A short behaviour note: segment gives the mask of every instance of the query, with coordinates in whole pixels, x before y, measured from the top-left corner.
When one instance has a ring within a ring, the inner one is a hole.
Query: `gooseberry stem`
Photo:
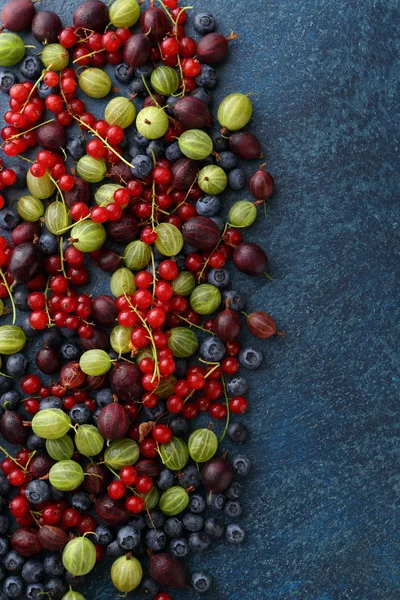
[[[15,325],[17,316],[16,313],[16,308],[12,293],[6,278],[2,269],[0,267],[0,274],[3,280],[5,286],[9,295],[12,306],[13,317],[12,324]]]
[[[148,94],[157,107],[162,109],[162,108],[154,97],[151,91],[148,86],[145,78],[143,74],[142,77],[141,75],[142,81]]]
[[[59,245],[60,252],[61,266],[61,271],[66,279],[68,279],[68,277],[67,277],[64,265],[65,259],[64,260],[63,242],[63,238],[61,235]]]

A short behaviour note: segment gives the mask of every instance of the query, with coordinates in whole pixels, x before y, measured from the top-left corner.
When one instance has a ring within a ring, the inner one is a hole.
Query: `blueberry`
[[[1,536],[0,537],[0,557],[1,557],[5,556],[8,551],[9,547],[9,540],[7,537]]]
[[[67,586],[63,579],[56,577],[52,577],[45,582],[45,589],[50,595],[52,599],[61,599],[63,595],[67,592]]]
[[[184,558],[189,554],[190,550],[188,542],[186,538],[177,538],[172,540],[169,546],[169,550],[175,557],[180,558]]]
[[[69,329],[65,327],[66,328],[60,328],[60,332],[64,338],[70,339],[71,338],[75,337],[77,331]]]
[[[5,93],[9,93],[10,90],[12,86],[18,82],[18,78],[17,77],[13,72],[5,70],[1,70],[0,73],[0,90]]]
[[[37,559],[29,559],[23,566],[21,574],[23,579],[28,583],[35,583],[44,577],[44,570],[43,565],[41,561]]]
[[[169,145],[165,151],[165,156],[169,161],[174,162],[183,157],[183,155],[179,147],[179,142],[175,142],[170,145]]]
[[[205,533],[212,539],[218,539],[222,537],[225,529],[225,525],[222,519],[216,518],[210,518],[205,521],[204,528]]]
[[[0,514],[5,514],[9,507],[9,505],[6,499],[2,497],[0,497]]]
[[[24,312],[30,312],[30,308],[27,302],[28,296],[30,292],[27,287],[27,286],[23,284],[19,284],[14,288],[13,295],[14,301],[17,309]]]
[[[133,166],[131,170],[134,176],[140,179],[144,179],[152,174],[153,166],[153,161],[149,156],[141,154],[132,159],[131,163]]]
[[[135,131],[132,137],[134,143],[139,146],[143,148],[147,147],[149,140],[142,135],[137,131]]]
[[[9,526],[9,520],[7,516],[2,514],[0,516],[0,535],[4,535],[8,530]]]
[[[147,419],[156,421],[164,414],[166,410],[166,406],[164,402],[163,401],[159,401],[157,405],[155,407],[151,408],[146,407],[142,410]]]
[[[196,514],[200,513],[204,511],[206,507],[206,501],[204,497],[199,494],[192,494],[190,498],[189,507],[189,508],[191,512]]]
[[[188,432],[190,428],[189,422],[181,415],[174,415],[169,422],[169,426],[174,436],[182,437],[185,436]]]
[[[206,64],[202,64],[200,74],[195,78],[196,82],[199,87],[203,87],[207,89],[212,89],[217,85],[218,77],[216,71],[210,66]]]
[[[58,409],[62,409],[63,405],[61,399],[55,396],[48,396],[50,397],[41,400],[40,403],[40,410],[57,408]]]
[[[167,107],[166,111],[170,116],[174,116],[174,108],[180,98],[177,96],[169,96],[166,101],[166,107]]]
[[[39,237],[38,246],[43,253],[43,254],[48,255],[56,254],[58,250],[59,245],[56,236],[49,232],[45,232]]]
[[[41,449],[45,447],[45,442],[47,441],[40,437],[35,434],[30,434],[32,435],[29,435],[26,442],[25,443],[26,448],[31,451]]]
[[[4,409],[5,410],[16,410],[21,400],[19,395],[17,391],[13,390],[10,390],[2,395],[0,399],[0,407]]]
[[[244,377],[240,376],[236,376],[227,383],[227,388],[228,396],[230,397],[238,395],[245,395],[248,390],[248,385],[247,381]]]
[[[20,325],[22,330],[23,330],[27,337],[31,339],[36,337],[40,334],[40,330],[37,330],[33,328],[32,327],[29,320],[29,317],[25,317]]]
[[[13,229],[20,223],[21,219],[15,207],[6,207],[0,211],[0,229],[11,230]]]
[[[168,489],[174,485],[174,474],[171,470],[167,469],[163,469],[160,473],[156,482],[157,486],[160,490],[164,491]]]
[[[223,291],[223,297],[224,301],[229,300],[229,306],[232,310],[240,312],[245,308],[246,304],[246,298],[243,293],[236,290],[230,290],[228,291]]]
[[[167,536],[175,538],[178,537],[182,535],[184,530],[182,522],[177,518],[175,517],[171,517],[166,520],[163,528]]]
[[[237,168],[228,172],[227,176],[228,180],[228,186],[234,191],[242,189],[246,183],[246,178],[244,173],[242,169]]]
[[[231,500],[235,500],[239,498],[241,496],[243,489],[241,484],[237,482],[233,482],[229,488],[225,491],[226,496]]]
[[[221,493],[216,493],[214,494],[209,494],[207,497],[207,506],[212,509],[215,510],[221,510],[224,506],[226,499],[225,495]]]
[[[78,360],[82,353],[81,349],[78,343],[70,341],[63,344],[60,349],[61,354],[64,359],[70,361]]]
[[[24,586],[23,581],[20,576],[11,576],[4,580],[3,587],[3,591],[7,597],[12,599],[20,597],[23,591]]]
[[[114,558],[119,557],[125,554],[125,550],[121,548],[117,540],[115,540],[109,544],[108,545],[106,550],[106,554],[109,556]]]
[[[151,529],[146,533],[145,542],[147,547],[154,551],[161,551],[165,546],[167,540],[166,535],[164,531],[160,529]]]
[[[42,79],[37,88],[38,92],[38,96],[44,100],[53,94],[58,94],[60,90],[59,85],[52,87],[46,85]]]
[[[188,243],[189,242],[184,242],[183,249],[183,253],[186,255],[198,252],[198,249],[194,246]]]
[[[66,583],[70,586],[78,587],[81,586],[86,585],[88,580],[88,575],[76,576],[72,575],[71,573],[67,571],[65,575]]]
[[[151,153],[153,152],[156,160],[158,160],[164,157],[165,155],[165,145],[163,141],[161,140],[152,140],[148,145],[146,149],[146,155],[152,158],[153,154]]]
[[[55,488],[54,486],[50,485],[51,493],[52,500],[57,501],[65,498],[65,492],[62,491]]]
[[[245,532],[243,528],[236,524],[229,524],[226,529],[225,536],[227,541],[233,544],[239,544],[243,542],[245,538]]]
[[[16,179],[15,183],[13,184],[13,188],[18,189],[24,189],[26,186],[26,168],[20,164],[15,164],[11,167],[15,173],[17,178]]]
[[[40,504],[44,502],[50,498],[50,489],[49,485],[46,481],[34,480],[27,484],[25,493],[27,500],[33,504]]]
[[[33,55],[27,55],[20,64],[20,69],[21,73],[24,78],[29,79],[36,81],[41,75],[43,66],[41,60],[37,56]]]
[[[166,519],[165,515],[160,511],[155,509],[149,511],[149,515],[146,516],[146,523],[149,528],[153,527],[157,528],[161,528],[164,524]]]
[[[79,403],[74,406],[69,412],[69,415],[73,424],[78,424],[80,425],[90,423],[91,419],[91,412],[89,408],[85,404]]]
[[[57,553],[50,553],[45,556],[43,564],[44,570],[47,575],[57,576],[58,577],[64,575],[65,569],[62,562],[62,558],[61,554]]]
[[[146,87],[145,86],[141,78],[134,77],[130,85],[130,93],[136,95],[140,97],[144,97],[147,93]]]
[[[227,138],[221,135],[221,133],[220,129],[213,129],[209,134],[213,142],[213,150],[219,154],[223,153],[228,150],[229,145],[228,140]]]
[[[120,83],[127,84],[131,82],[134,76],[130,69],[129,65],[125,63],[121,63],[116,66],[115,71],[115,76],[116,78]]]
[[[186,372],[187,368],[187,362],[182,358],[179,358],[175,359],[175,367],[174,376],[178,378],[183,378]],[[178,255],[176,262],[176,263],[179,269],[179,257]]]
[[[247,428],[244,424],[240,423],[232,423],[228,429],[228,435],[232,442],[238,443],[245,442],[247,438],[248,433]],[[232,394],[227,394],[230,395]]]
[[[3,376],[5,375],[0,375],[0,394],[7,392],[12,388],[13,384],[13,380],[9,377]]]
[[[220,201],[218,196],[207,195],[201,197],[196,203],[196,210],[199,216],[204,216],[211,217],[218,213],[220,209]]]
[[[12,550],[4,557],[3,562],[4,566],[8,571],[13,572],[20,572],[25,562],[25,559],[15,551]]]
[[[242,513],[243,512],[243,508],[240,502],[236,500],[228,500],[224,508],[224,511],[226,515],[230,518],[235,518],[239,517]]]
[[[47,330],[43,332],[42,340],[43,346],[47,347],[58,348],[62,343],[62,336],[60,332],[57,328],[52,328]]]
[[[133,515],[129,520],[128,524],[132,525],[137,529],[142,532],[147,527],[145,518],[143,514],[139,514],[141,515]]]
[[[239,361],[242,366],[250,370],[254,370],[260,367],[263,361],[263,356],[262,352],[250,346],[247,346],[242,348],[239,354]]]
[[[200,531],[203,527],[204,523],[204,519],[201,515],[195,514],[189,512],[184,514],[182,518],[182,522],[184,526],[188,531],[192,532],[196,532]]]
[[[225,223],[223,219],[219,216],[213,216],[209,218],[218,226],[218,227],[221,233],[222,232],[225,226]]]
[[[0,582],[4,581],[7,575],[7,573],[3,566],[1,564],[0,567]]]
[[[208,13],[199,13],[195,15],[194,22],[194,28],[200,35],[204,35],[212,32],[215,30],[216,24],[214,17]]]
[[[201,486],[201,478],[199,469],[193,465],[189,465],[184,468],[181,472],[179,481],[180,485],[186,489],[192,487],[196,489]]]
[[[89,493],[82,491],[80,491],[73,494],[71,500],[72,507],[73,507],[82,513],[86,513],[92,506],[93,504]]]
[[[113,401],[113,393],[111,389],[109,388],[102,388],[104,389],[98,391],[96,394],[96,402],[98,406],[102,408],[107,405],[112,403]]]
[[[96,529],[95,532],[96,536],[96,542],[100,544],[105,546],[111,543],[114,537],[113,531],[107,526],[103,524],[99,524]]]
[[[129,155],[131,159],[132,159],[142,154],[143,150],[143,149],[136,144],[132,144],[129,146],[128,153]]]
[[[223,152],[219,152],[217,157],[216,158],[216,164],[226,171],[229,171],[235,168],[237,164],[237,158],[232,152],[228,151],[221,151]]]
[[[152,73],[154,69],[152,62],[148,62],[143,65],[134,69],[134,76],[141,79],[142,75],[146,79],[150,79]]]
[[[220,362],[223,358],[225,354],[225,346],[221,339],[211,336],[206,338],[203,342],[200,347],[200,355],[204,360],[212,362]]]
[[[86,147],[85,143],[82,138],[77,136],[78,137],[70,137],[66,145],[66,150],[71,159],[77,161],[81,158],[86,154]]]
[[[97,423],[99,415],[101,411],[101,408],[96,408],[96,409],[92,414],[92,424],[96,426],[97,428]]]
[[[229,285],[230,279],[229,273],[228,273],[227,269],[223,268],[215,269],[217,268],[213,268],[209,270],[207,281],[212,285],[218,288],[225,288]]]
[[[212,94],[202,87],[198,87],[192,92],[191,92],[190,96],[195,97],[201,100],[208,106],[211,104],[212,100]]]
[[[203,532],[194,532],[189,535],[188,541],[190,549],[195,552],[201,552],[207,550],[210,545],[211,541],[207,534]]]
[[[29,583],[26,589],[26,598],[29,600],[42,600],[42,599],[45,595],[45,587],[43,583],[36,582],[36,583]]]
[[[203,572],[197,572],[192,574],[191,579],[191,584],[194,591],[200,594],[205,593],[209,591],[212,585],[212,580],[211,576]]]
[[[131,550],[139,545],[141,538],[141,534],[138,529],[131,525],[127,525],[120,528],[117,534],[117,539],[119,546],[125,550]]]
[[[251,468],[251,462],[247,457],[242,455],[238,455],[233,458],[231,462],[232,462],[232,467],[235,474],[241,476],[247,476]]]
[[[150,577],[145,577],[142,581],[138,589],[139,596],[143,598],[148,598],[153,599],[157,595],[159,591],[159,587],[157,583]]]

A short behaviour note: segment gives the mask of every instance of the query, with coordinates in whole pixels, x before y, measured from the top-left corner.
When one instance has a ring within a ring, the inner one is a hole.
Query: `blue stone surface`
[[[231,455],[245,453],[253,460],[253,471],[246,483],[244,522],[248,541],[239,548],[218,541],[212,550],[190,561],[191,569],[203,569],[215,575],[215,586],[207,597],[213,600],[396,600],[400,589],[399,470],[399,265],[399,59],[398,28],[400,9],[397,0],[368,0],[343,3],[338,0],[219,0],[196,0],[196,10],[213,11],[219,31],[227,35],[233,30],[239,34],[224,65],[219,70],[220,81],[215,100],[235,91],[253,92],[254,114],[250,129],[261,138],[267,164],[277,181],[277,192],[270,202],[266,219],[262,215],[244,237],[262,243],[269,256],[272,282],[231,271],[233,283],[248,292],[248,310],[265,310],[274,315],[287,337],[255,342],[265,353],[265,365],[250,374],[249,410],[244,420],[251,430],[250,440],[243,449],[224,442]],[[116,598],[116,594],[102,565],[84,591],[87,600]],[[66,25],[77,2],[46,1],[39,7],[57,10]],[[224,195],[223,206],[250,196],[246,190]],[[96,292],[108,291],[107,277],[96,272]],[[194,592],[172,591],[173,600],[194,598]],[[100,117],[97,103],[91,109]],[[249,175],[257,166],[246,166]],[[7,99],[1,96],[3,110]]]

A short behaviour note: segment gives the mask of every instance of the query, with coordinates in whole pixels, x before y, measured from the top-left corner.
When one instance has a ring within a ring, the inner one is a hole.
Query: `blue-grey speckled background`
[[[223,33],[239,32],[239,39],[232,44],[230,58],[221,70],[217,98],[234,90],[255,92],[252,128],[262,140],[269,168],[276,178],[279,192],[271,202],[267,218],[260,218],[247,236],[262,243],[270,257],[272,281],[248,279],[236,272],[235,282],[249,291],[249,308],[271,311],[287,334],[285,341],[278,339],[264,343],[266,366],[251,377],[250,410],[247,417],[252,436],[245,450],[255,463],[247,488],[244,519],[249,541],[240,548],[219,544],[190,564],[207,568],[218,579],[209,600],[342,600],[395,600],[400,595],[399,464],[399,381],[398,365],[399,221],[399,54],[398,27],[400,12],[398,0],[368,0],[348,2],[337,0],[219,0],[196,0],[196,9],[212,10]],[[86,592],[87,600],[116,598],[115,590],[99,570]],[[41,0],[40,7],[58,9],[67,25],[76,2]],[[191,592],[173,592],[174,600],[195,597]],[[97,289],[107,289],[106,276]],[[234,199],[226,195],[227,205]]]

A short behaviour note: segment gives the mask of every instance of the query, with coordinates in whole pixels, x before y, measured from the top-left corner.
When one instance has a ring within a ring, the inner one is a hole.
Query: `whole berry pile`
[[[244,324],[256,338],[281,335],[272,316],[262,311],[245,314],[246,296],[231,286],[228,261],[248,276],[269,277],[267,256],[260,245],[243,240],[242,230],[252,225],[275,188],[273,178],[261,165],[248,179],[242,161],[262,159],[259,139],[245,128],[253,113],[249,94],[232,92],[220,103],[215,121],[210,109],[217,73],[214,67],[226,57],[230,41],[238,36],[218,34],[212,14],[194,15],[195,39],[187,34],[188,9],[171,0],[140,6],[136,0],[116,0],[109,6],[98,0],[89,0],[77,6],[70,26],[64,26],[55,12],[37,9],[32,0],[11,0],[3,6],[0,40],[0,90],[10,97],[1,132],[0,195],[0,315],[9,313],[8,324],[0,325],[0,427],[4,443],[0,477],[0,598],[84,600],[85,581],[97,562],[105,560],[116,589],[125,594],[137,588],[142,598],[171,600],[170,588],[189,588],[204,594],[213,586],[211,576],[203,571],[187,575],[184,557],[207,550],[214,540],[224,537],[230,545],[243,543],[241,481],[250,471],[250,460],[241,452],[228,456],[222,443],[226,436],[239,445],[247,440],[247,427],[235,417],[246,414],[248,383],[241,369],[256,370],[264,360],[261,350],[237,341]],[[109,274],[110,294],[92,295],[96,267]],[[241,199],[219,215],[225,189],[242,190]],[[28,53],[19,32],[28,29],[43,48]],[[100,99],[112,94],[113,98],[99,105],[99,115],[86,110],[85,97]],[[7,187],[21,190],[18,200],[7,200]],[[33,365],[24,350],[31,344],[37,351]],[[113,70],[121,89],[114,89],[109,73]]]

